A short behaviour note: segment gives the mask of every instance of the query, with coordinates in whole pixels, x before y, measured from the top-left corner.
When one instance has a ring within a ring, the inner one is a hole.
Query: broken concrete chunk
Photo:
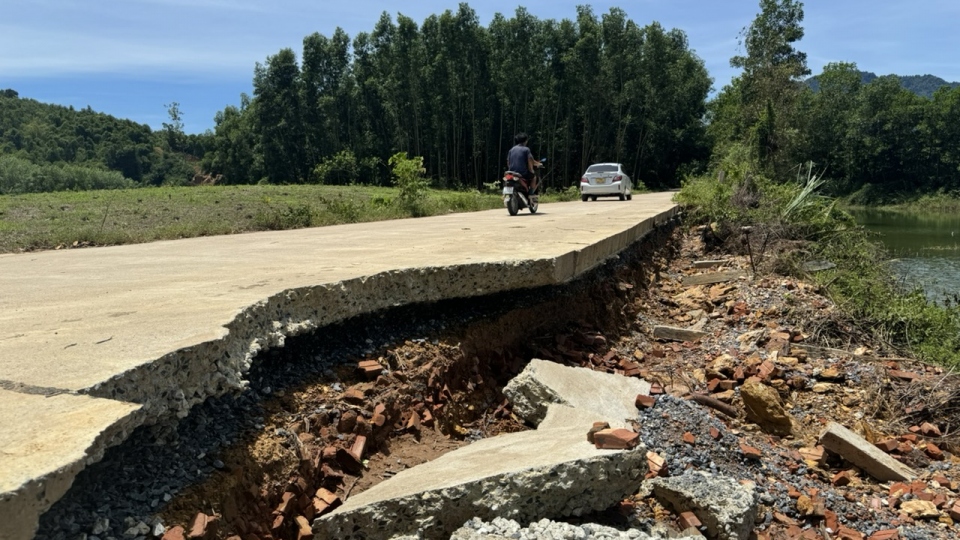
[[[794,434],[796,430],[796,422],[788,412],[782,406],[778,392],[772,388],[754,379],[748,379],[740,389],[740,393],[746,412],[747,419],[757,424],[762,430],[773,435],[784,436]]]
[[[832,421],[820,435],[820,443],[828,450],[839,455],[880,481],[903,480],[913,480],[917,475],[913,470],[892,458],[881,450],[850,430]]]
[[[653,334],[656,339],[686,342],[695,342],[708,335],[706,332],[688,329],[679,328],[667,326],[655,326],[653,330]]]
[[[758,496],[754,482],[741,483],[732,478],[715,476],[695,470],[676,477],[647,480],[647,485],[651,487],[654,496],[663,504],[671,507],[678,512],[693,512],[696,516],[707,528],[710,537],[722,540],[746,540],[753,528],[759,505]]]
[[[519,432],[481,440],[444,455],[437,459],[407,470],[351,498],[337,510],[313,522],[314,537],[325,538],[379,540],[422,531],[425,539],[446,538],[472,517],[488,520],[498,516],[527,523],[540,519],[582,515],[608,508],[635,493],[642,474],[647,468],[643,450],[619,451],[599,450],[584,440],[584,425],[577,425],[567,428]]]
[[[628,421],[637,417],[635,399],[638,394],[650,394],[650,384],[640,379],[598,372],[584,368],[574,368],[543,360],[533,359],[519,375],[510,381],[503,391],[513,404],[513,412],[533,425],[539,425],[546,415],[550,403],[558,403],[593,413],[593,421],[607,421],[614,427],[627,427]]]
[[[683,278],[682,286],[690,286],[712,284],[733,281],[747,274],[741,270],[735,270],[733,271],[721,272],[699,275],[687,276]]]

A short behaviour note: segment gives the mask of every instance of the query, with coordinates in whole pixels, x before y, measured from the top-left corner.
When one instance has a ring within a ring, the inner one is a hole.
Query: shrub
[[[412,158],[408,158],[406,153],[402,152],[396,154],[389,158],[388,163],[394,183],[399,189],[397,200],[401,206],[415,216],[423,215],[423,200],[429,183],[423,176],[425,169],[423,165],[423,158],[419,156]]]
[[[0,194],[12,194],[109,189],[122,189],[136,187],[132,181],[123,177],[119,172],[69,164],[49,165],[37,165],[25,159],[9,155],[0,157]]]

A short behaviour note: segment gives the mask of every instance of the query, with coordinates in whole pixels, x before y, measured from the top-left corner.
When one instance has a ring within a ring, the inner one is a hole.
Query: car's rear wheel
[[[591,199],[591,201],[596,201],[598,197],[595,195],[594,195],[590,197]]]
[[[628,194],[627,193],[626,198],[628,201],[632,200],[632,194]]]
[[[626,197],[623,193],[619,194],[619,200],[621,201],[625,201],[626,199]]]
[[[581,197],[581,201],[583,202],[587,202],[588,200],[588,196],[586,195],[582,195]]]

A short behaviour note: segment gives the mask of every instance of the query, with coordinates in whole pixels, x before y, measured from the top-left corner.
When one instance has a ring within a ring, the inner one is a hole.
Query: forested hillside
[[[895,75],[903,88],[921,97],[932,98],[935,92],[944,87],[951,89],[960,87],[960,82],[949,82],[941,78],[929,74],[924,75],[899,76]],[[870,72],[858,71],[861,79],[861,83],[867,84],[879,78],[875,73]],[[807,84],[815,91],[819,90],[820,85],[818,75],[807,79]]]
[[[702,119],[711,82],[701,60],[691,51],[683,31],[665,29],[656,23],[641,27],[617,7],[598,17],[587,7],[578,8],[575,20],[541,20],[521,8],[510,18],[497,14],[487,27],[481,26],[474,11],[462,3],[458,9],[429,17],[420,24],[400,14],[395,21],[385,12],[371,32],[350,37],[338,29],[332,36],[306,35],[301,52],[284,49],[255,67],[254,96],[244,98],[240,107],[228,107],[217,115],[214,146],[204,165],[227,183],[273,182],[386,183],[386,159],[398,151],[423,157],[428,176],[443,185],[479,186],[499,179],[514,133],[528,131],[535,156],[549,159],[548,187],[565,187],[577,183],[586,165],[596,161],[620,161],[633,177],[652,186],[677,186],[682,172],[703,165],[709,153]]]
[[[709,130],[714,146],[712,165],[741,179],[751,174],[779,182],[788,182],[810,174],[824,178],[824,189],[836,194],[858,193],[858,202],[876,203],[921,193],[960,191],[960,88],[941,87],[928,100],[904,88],[897,76],[878,77],[867,84],[853,63],[830,63],[818,77],[819,89],[815,92],[806,82],[809,71],[804,53],[796,47],[804,35],[802,3],[792,0],[760,0],[761,12],[742,36],[746,54],[732,59],[731,64],[744,70],[710,102]]]
[[[123,187],[138,185],[182,185],[190,182],[198,170],[188,162],[203,158],[205,142],[208,136],[183,134],[176,103],[170,106],[171,122],[161,131],[152,131],[148,126],[96,112],[89,108],[79,110],[20,97],[14,89],[0,90],[0,193]]]

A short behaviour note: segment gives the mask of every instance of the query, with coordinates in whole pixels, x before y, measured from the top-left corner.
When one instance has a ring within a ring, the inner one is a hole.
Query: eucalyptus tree
[[[287,48],[268,58],[266,64],[257,63],[253,83],[255,96],[257,100],[256,115],[265,175],[273,183],[301,182],[306,180],[310,167],[304,151],[305,139],[303,128],[303,108],[301,104],[301,82],[300,71],[293,51]]]

